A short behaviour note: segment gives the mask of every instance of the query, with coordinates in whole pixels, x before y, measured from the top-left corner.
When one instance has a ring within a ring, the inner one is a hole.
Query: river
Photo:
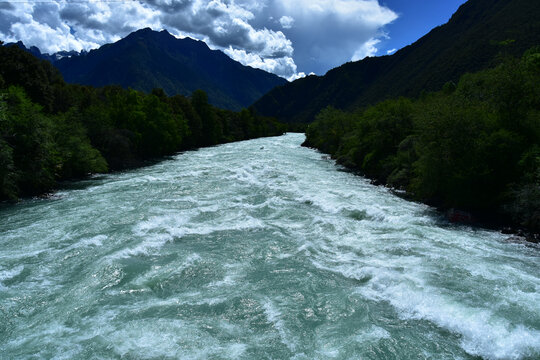
[[[511,241],[498,232],[448,224],[431,208],[399,198],[385,188],[371,185],[366,179],[340,170],[333,161],[313,150],[300,147],[304,135],[290,134],[280,137],[260,139],[186,152],[145,168],[98,177],[68,185],[48,199],[34,199],[0,207],[0,358],[5,359],[406,359],[540,359],[540,250],[536,245]]]

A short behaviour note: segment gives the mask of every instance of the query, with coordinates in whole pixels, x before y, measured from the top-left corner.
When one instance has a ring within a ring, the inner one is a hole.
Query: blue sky
[[[0,40],[10,42],[22,40],[27,46],[36,46],[44,52],[52,53],[63,50],[88,50],[119,40],[135,30],[147,27],[157,30],[165,29],[177,37],[190,37],[204,41],[213,49],[218,49],[243,64],[271,72],[291,80],[313,73],[322,75],[329,70],[346,62],[360,60],[368,56],[385,55],[389,50],[401,48],[415,41],[436,26],[445,23],[465,0],[125,0],[76,0],[26,0],[22,2],[18,0],[0,2]]]
[[[466,2],[465,0],[386,0],[379,2],[383,5],[388,7],[398,14],[399,18],[392,23],[385,26],[390,38],[386,40],[381,41],[379,55],[385,54],[387,50],[399,49],[412,43],[427,33],[436,26],[446,23],[450,18],[452,14],[456,12],[460,5]]]

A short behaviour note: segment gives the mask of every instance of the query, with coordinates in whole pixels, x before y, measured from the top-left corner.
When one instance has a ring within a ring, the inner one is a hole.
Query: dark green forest
[[[100,88],[65,83],[61,75],[49,62],[39,59],[15,46],[0,47],[0,200],[15,200],[20,197],[43,194],[56,187],[59,181],[84,177],[90,174],[122,169],[140,165],[146,161],[189,149],[264,136],[280,135],[286,130],[284,125],[272,119],[257,116],[251,111],[245,109],[239,112],[218,109],[209,104],[207,95],[202,91],[195,91],[190,98],[179,95],[168,97],[163,90],[155,89],[149,94],[116,86],[108,86]]]
[[[341,164],[362,173],[380,183],[405,190],[415,199],[445,209],[456,208],[469,211],[479,216],[519,225],[536,233],[540,232],[540,47],[529,50],[521,59],[507,57],[497,67],[462,76],[458,83],[448,82],[439,92],[423,93],[417,99],[403,98],[387,100],[355,112],[346,112],[329,107],[319,113],[315,122],[308,127],[306,145],[330,154]]]

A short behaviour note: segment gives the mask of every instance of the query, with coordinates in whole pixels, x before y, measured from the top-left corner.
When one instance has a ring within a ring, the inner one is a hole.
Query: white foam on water
[[[237,266],[237,269],[235,271],[226,273],[222,280],[214,281],[208,284],[207,287],[212,288],[232,287],[237,285],[242,277],[240,273],[243,267]]]
[[[338,358],[340,354],[338,349],[332,347],[328,344],[324,344],[319,348],[318,348],[316,352],[323,357],[321,358],[323,359],[331,359]]]
[[[151,320],[141,320],[128,322],[121,328],[117,328],[105,335],[114,347],[114,352],[121,357],[138,357],[141,353],[147,358],[164,358],[175,357],[179,358],[183,355],[191,355],[182,344],[182,339],[187,340],[192,340],[194,336],[197,336],[197,329],[190,324],[180,320],[173,320],[153,319]]]
[[[29,335],[25,337],[14,338],[8,342],[14,348],[24,349],[30,345],[42,343],[41,339],[46,339],[48,343],[54,341],[54,339],[73,334],[76,330],[67,326],[57,319],[54,319],[47,323],[41,324],[36,324]],[[37,349],[36,352],[41,353],[47,351],[47,349]],[[57,359],[64,355],[59,353]],[[61,343],[62,348],[66,346]]]
[[[78,241],[67,248],[66,249],[66,250],[70,250],[78,248],[95,247],[99,247],[103,246],[103,242],[109,239],[110,238],[106,235],[102,234],[103,235],[98,235],[88,238],[84,238]]]
[[[163,232],[168,230],[181,229],[190,221],[191,215],[186,216],[179,214],[172,214],[166,215],[154,216],[150,218],[135,225],[133,229],[133,233],[137,236],[143,237],[146,236],[153,231]]]
[[[2,284],[7,280],[10,280],[17,276],[18,276],[22,273],[24,269],[24,265],[20,265],[10,269],[0,269],[0,290],[4,289],[6,287]]]
[[[224,354],[228,354],[232,359],[236,359],[243,355],[246,351],[248,347],[246,344],[238,343],[234,344],[228,345]]]
[[[434,345],[449,353],[466,353],[493,360],[538,358],[540,353],[540,279],[538,275],[538,249],[505,242],[503,235],[444,223],[429,207],[394,197],[388,189],[372,186],[367,180],[337,170],[333,161],[322,160],[320,153],[299,147],[302,135],[290,135],[280,138],[262,139],[189,152],[151,167],[109,176],[88,190],[62,191],[63,198],[35,203],[8,214],[11,223],[21,227],[7,226],[0,239],[0,287],[24,272],[30,274],[12,291],[17,293],[8,310],[25,316],[17,318],[20,324],[1,346],[7,359],[22,346],[45,358],[51,355],[42,349],[58,349],[63,357],[77,358],[102,345],[102,357],[204,359],[211,358],[240,358],[264,345],[272,359],[288,349],[295,360],[338,358],[355,347],[394,341],[394,326],[429,323],[416,329],[427,343],[418,353],[429,357]],[[376,302],[383,313],[371,312],[372,324],[342,322],[344,300]],[[444,345],[428,343],[441,333],[455,333]],[[256,297],[252,309],[235,305],[238,300]],[[316,329],[299,327],[303,320],[323,322]],[[58,323],[58,314],[66,314],[66,323],[73,328]],[[189,290],[177,282],[188,275]],[[381,358],[408,355],[380,352]],[[77,261],[61,261],[64,256],[76,256]],[[283,283],[271,284],[272,279],[287,279]],[[300,296],[289,299],[291,288]],[[331,308],[319,308],[318,299]],[[380,325],[390,318],[392,326]],[[45,304],[40,308],[27,303]]]
[[[380,327],[374,325],[369,328],[361,332],[354,335],[353,338],[356,341],[360,343],[367,343],[376,342],[383,339],[387,339],[391,338],[390,333],[386,330]]]
[[[173,240],[172,236],[168,234],[155,234],[155,235],[144,237],[146,238],[136,245],[128,248],[125,248],[110,255],[107,257],[111,260],[114,260],[127,258],[141,256],[147,256],[151,255],[155,253],[165,245]]]
[[[515,288],[507,287],[500,290],[503,304],[507,304],[514,305],[521,307],[527,310],[532,313],[535,313],[538,309],[540,302],[540,286],[536,285],[525,291]]]
[[[131,243],[126,244],[126,248],[120,250],[109,256],[112,259],[118,259],[139,256],[146,256],[154,254],[158,251],[165,245],[177,239],[192,235],[198,235],[202,236],[224,231],[240,231],[256,229],[263,229],[268,226],[261,220],[245,214],[229,212],[223,212],[218,219],[211,222],[200,223],[192,221],[195,215],[192,211],[190,215],[169,215],[155,216],[136,225],[133,230],[134,239]]]
[[[291,338],[290,333],[285,324],[282,318],[283,316],[277,308],[270,299],[265,299],[262,305],[267,319],[273,326],[277,330],[280,337],[281,342],[288,347],[290,351],[295,352],[297,346]]]
[[[461,335],[461,345],[468,353],[488,359],[518,359],[540,353],[540,331],[528,328],[519,324],[515,324],[494,314],[492,310],[467,306],[443,295],[435,288],[424,287],[423,282],[410,275],[409,282],[396,281],[396,277],[387,272],[381,276],[379,271],[369,286],[358,289],[359,293],[372,300],[389,302],[398,312],[403,319],[415,319],[431,321],[441,327]]]
[[[132,284],[139,287],[144,286],[148,283],[147,282],[153,279],[165,279],[186,269],[193,266],[203,258],[198,253],[193,253],[185,257],[181,263],[176,262],[176,263],[169,264],[165,267],[161,266],[153,266],[150,270],[140,274],[137,278],[131,281]]]
[[[489,359],[519,359],[537,356],[540,352],[540,330],[519,323],[514,323],[498,313],[498,304],[479,303],[475,306],[460,299],[465,296],[459,291],[474,291],[474,289],[455,289],[455,294],[448,294],[446,290],[435,287],[426,281],[426,276],[452,276],[433,266],[448,263],[448,267],[459,266],[463,269],[470,269],[474,276],[480,276],[500,283],[500,293],[497,297],[511,299],[514,306],[538,314],[540,295],[533,289],[538,289],[539,279],[536,275],[523,273],[523,268],[501,264],[497,265],[486,263],[494,258],[486,257],[497,244],[500,236],[466,227],[459,228],[437,229],[430,225],[435,223],[433,219],[422,220],[423,214],[417,219],[409,214],[392,214],[390,210],[378,205],[367,205],[362,212],[366,215],[362,220],[367,226],[356,226],[353,219],[328,219],[335,227],[321,226],[311,227],[305,237],[318,239],[309,246],[312,264],[319,269],[337,273],[349,278],[361,281],[356,291],[370,300],[389,302],[403,319],[427,320],[461,336],[460,345],[467,353]],[[355,207],[343,206],[339,201],[323,196],[321,201],[312,201],[325,212],[332,214],[355,211]],[[508,285],[507,280],[509,276],[527,285],[527,293]],[[508,257],[508,247],[494,251],[501,258]],[[404,237],[402,229],[404,225],[414,227],[418,231],[407,231]],[[373,231],[382,226],[384,233],[378,234]],[[530,259],[521,258],[522,261],[534,262],[535,256]],[[346,245],[347,248],[339,248],[335,245]],[[350,248],[359,251],[346,251]],[[299,248],[306,249],[306,244]]]
[[[263,186],[266,184],[260,180],[253,168],[254,167],[244,167],[236,169],[235,170],[235,175],[232,177],[238,181],[247,183],[251,185],[259,186]]]

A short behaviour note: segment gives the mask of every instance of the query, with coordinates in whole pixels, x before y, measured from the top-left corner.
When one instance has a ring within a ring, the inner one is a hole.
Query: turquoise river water
[[[427,206],[402,200],[383,187],[375,187],[362,178],[343,171],[319,152],[300,147],[302,134],[290,134],[280,137],[252,140],[180,154],[152,166],[71,184],[50,198],[29,200],[0,207],[0,359],[446,359],[540,359],[540,247],[512,240],[497,232],[448,224]]]

